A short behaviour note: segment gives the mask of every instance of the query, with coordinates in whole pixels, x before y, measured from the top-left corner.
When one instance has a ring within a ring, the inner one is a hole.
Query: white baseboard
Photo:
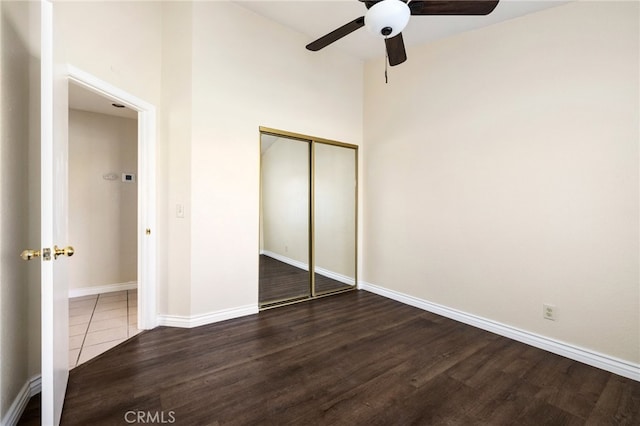
[[[166,315],[158,315],[158,325],[163,326],[186,328],[191,328],[227,320],[259,313],[259,309],[257,305],[248,305],[246,306],[223,310],[209,313],[190,316]]]
[[[315,268],[315,272],[328,278],[350,285],[355,285],[355,279],[339,273],[331,271],[327,269],[316,266]],[[259,253],[300,269],[307,271],[309,270],[308,264],[295,260],[273,252],[263,250]]]
[[[485,330],[583,363],[596,367],[633,380],[640,381],[640,365],[566,343],[477,316],[391,290],[365,282],[359,282],[359,288],[397,301],[427,311]]]
[[[265,250],[261,250],[260,254],[270,257],[274,259],[290,265],[308,272],[309,268],[308,264],[273,252]]]
[[[322,275],[326,277],[343,283],[351,286],[355,285],[355,279],[323,268],[315,267],[315,271],[317,274]]]
[[[16,426],[24,411],[31,397],[41,391],[41,376],[37,375],[28,380],[22,387],[5,415],[1,420],[1,426]]]
[[[138,288],[138,284],[135,280],[130,282],[111,284],[96,286],[86,287],[73,289],[69,289],[69,298],[79,297],[99,294],[119,291],[128,290],[133,290]]]

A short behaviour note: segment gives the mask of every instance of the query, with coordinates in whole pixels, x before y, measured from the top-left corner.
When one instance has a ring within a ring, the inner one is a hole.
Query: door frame
[[[112,100],[138,112],[138,165],[137,178],[138,186],[137,237],[138,324],[139,329],[152,329],[158,325],[157,312],[157,239],[156,216],[156,111],[155,106],[124,91],[72,65],[67,65],[67,73],[69,81],[88,90]]]

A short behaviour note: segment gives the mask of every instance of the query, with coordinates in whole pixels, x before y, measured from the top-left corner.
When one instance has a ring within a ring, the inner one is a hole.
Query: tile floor
[[[73,298],[69,298],[69,368],[73,368],[102,353],[140,332],[137,328],[137,290],[125,290],[116,292]]]

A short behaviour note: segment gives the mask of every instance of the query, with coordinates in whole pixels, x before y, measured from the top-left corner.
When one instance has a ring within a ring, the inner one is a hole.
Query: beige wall
[[[37,5],[21,2],[1,1],[0,9],[0,200],[0,316],[0,422],[7,421],[7,412],[17,394],[33,373],[29,361],[30,323],[29,314],[31,302],[38,306],[39,282],[32,280],[39,272],[38,262],[26,263],[18,257],[23,249],[37,247],[39,229],[30,229],[31,173],[36,171],[30,169],[30,158],[39,158],[39,154],[32,151],[39,129],[39,110],[31,106],[31,101],[37,100],[39,81],[37,40],[39,33],[30,20],[38,17]]]
[[[638,4],[634,2],[577,2],[408,50],[409,62],[390,71],[390,83],[385,85],[379,61],[365,64],[365,217],[365,281],[435,303],[635,363],[640,362],[639,217],[639,85]],[[560,320],[553,322],[542,318],[542,303],[556,304]]]
[[[159,314],[186,316],[257,305],[258,292],[259,142],[258,129],[261,125],[358,144],[362,142],[362,63],[336,52],[319,55],[304,50],[307,38],[231,3],[222,2],[62,2],[54,3],[57,58],[92,74],[158,107],[158,298]],[[175,209],[178,203],[185,205],[185,218],[176,218]]]
[[[225,2],[195,2],[193,6],[193,85],[191,161],[191,203],[192,234],[191,257],[192,314],[197,314],[250,305],[257,306],[258,297],[259,201],[259,125],[358,144],[362,143],[362,66],[360,62],[334,51],[319,55],[305,50],[307,38],[233,4]]]
[[[170,244],[159,259],[161,263],[166,263],[166,278],[161,278],[162,285],[159,292],[159,313],[188,316],[191,311],[190,276],[191,278],[191,176],[189,172],[191,160],[192,70],[192,5],[187,2],[162,2],[162,98],[160,111],[161,143],[159,170],[159,187],[166,191],[165,199],[167,214],[158,224],[160,233],[166,232],[166,237],[159,244]],[[182,204],[185,212],[184,218],[176,218],[176,204]],[[159,276],[164,271],[158,270]],[[160,202],[161,210],[164,203]]]
[[[69,290],[132,282],[137,280],[137,183],[124,183],[121,178],[121,173],[134,173],[137,177],[137,120],[75,110],[69,110],[69,241],[73,242],[76,252],[69,270]],[[102,177],[107,174],[116,174],[116,180],[106,180]]]
[[[157,200],[157,236],[159,245],[157,274],[160,288],[167,290],[168,270],[176,263],[170,256],[174,249],[167,246],[168,222],[168,200],[172,195],[168,190],[168,183],[172,177],[167,173],[171,162],[162,127],[162,87],[163,15],[162,2],[106,1],[91,2],[63,1],[54,1],[54,52],[58,63],[64,64],[68,63],[101,79],[157,107],[158,122],[157,129],[158,140],[157,161],[159,166]]]

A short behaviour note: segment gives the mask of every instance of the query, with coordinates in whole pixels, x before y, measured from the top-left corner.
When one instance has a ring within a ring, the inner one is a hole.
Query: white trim
[[[286,257],[277,253],[266,250],[261,250],[260,254],[270,257],[274,259],[290,265],[303,270],[308,271],[309,269],[308,264],[291,258]]]
[[[635,380],[640,382],[640,364],[634,363],[590,350],[523,330],[468,313],[463,312],[392,290],[365,282],[359,282],[359,288],[397,301],[412,306],[503,336],[568,358],[577,361]]]
[[[1,424],[4,426],[13,426],[17,425],[19,420],[23,413],[28,403],[30,398],[41,391],[41,376],[37,375],[28,380],[19,391],[11,405],[1,420]]]
[[[314,271],[318,274],[326,277],[343,283],[351,286],[355,285],[355,279],[351,277],[344,275],[316,266]]]
[[[97,286],[85,287],[81,288],[69,289],[69,298],[79,297],[99,294],[113,292],[128,290],[133,290],[138,288],[138,283],[135,281],[129,281],[131,282],[121,283],[109,284]]]
[[[71,65],[67,65],[68,78],[75,83],[93,92],[118,102],[138,112],[138,218],[137,222],[138,240],[138,282],[140,283],[138,291],[138,329],[153,329],[157,324],[157,237],[158,231],[156,224],[156,112],[155,106],[126,92],[119,88]],[[145,233],[146,228],[150,230],[150,234]]]
[[[249,315],[257,314],[259,310],[258,306],[254,305],[248,305],[204,314],[199,314],[191,316],[167,315],[158,315],[158,325],[183,328],[191,328],[237,318]]]
[[[266,250],[261,250],[260,254],[267,256],[300,269],[307,271],[309,270],[308,264],[303,262],[298,261],[270,251]],[[351,277],[334,272],[327,269],[316,266],[315,268],[315,272],[326,277],[352,286],[355,285],[355,279]]]

